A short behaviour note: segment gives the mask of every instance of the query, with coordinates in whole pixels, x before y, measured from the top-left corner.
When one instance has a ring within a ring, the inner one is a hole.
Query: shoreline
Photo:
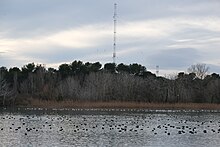
[[[157,103],[137,102],[131,102],[111,101],[107,102],[97,101],[71,101],[56,101],[36,100],[31,100],[31,103],[26,105],[18,105],[18,107],[23,107],[42,108],[49,108],[47,109],[55,108],[60,109],[64,108],[89,109],[99,109],[97,108],[104,109],[150,109],[167,110],[165,109],[174,110],[220,110],[220,104],[202,103]]]

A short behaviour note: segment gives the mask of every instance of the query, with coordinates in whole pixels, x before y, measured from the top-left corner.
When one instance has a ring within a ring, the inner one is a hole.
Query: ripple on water
[[[0,112],[0,146],[50,146],[69,146],[73,145],[80,146],[158,146],[162,145],[169,146],[218,146],[220,143],[219,136],[220,138],[220,117],[219,112],[205,111],[161,110],[128,109],[64,109],[60,110],[56,109],[51,110],[27,108],[29,109],[20,109],[14,112],[4,110]]]

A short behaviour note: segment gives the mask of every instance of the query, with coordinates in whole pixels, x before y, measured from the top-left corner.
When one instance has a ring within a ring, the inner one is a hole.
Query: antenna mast
[[[159,76],[159,65],[157,65],[156,68],[156,75]]]
[[[114,7],[114,17],[113,15],[114,21],[114,38],[113,51],[113,63],[117,62],[116,61],[116,35],[117,31],[116,33],[117,29],[116,31],[117,21],[117,5],[115,2]]]

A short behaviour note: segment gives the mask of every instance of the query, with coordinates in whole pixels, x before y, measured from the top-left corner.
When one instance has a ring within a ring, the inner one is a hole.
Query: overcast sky
[[[0,66],[12,67],[16,66],[20,67],[31,62],[46,64],[47,67],[56,67],[62,63],[69,63],[75,60],[79,60],[93,62],[100,61],[101,63],[112,62],[113,40],[113,8],[115,1],[118,5],[117,46],[117,55],[116,62],[129,64],[132,63],[139,63],[145,66],[150,71],[155,72],[155,67],[159,65],[161,74],[167,74],[182,71],[186,71],[190,65],[198,63],[206,63],[210,68],[210,72],[216,72],[220,73],[220,0],[0,0]]]

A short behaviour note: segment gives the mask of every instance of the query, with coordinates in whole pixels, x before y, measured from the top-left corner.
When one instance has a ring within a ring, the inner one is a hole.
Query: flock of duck
[[[25,116],[21,115],[11,115],[9,114],[0,116],[0,133],[4,132],[13,133],[17,133],[19,132],[26,136],[33,134],[45,132],[49,133],[53,132],[60,133],[96,133],[96,132],[115,133],[119,134],[126,133],[144,133],[150,135],[168,135],[166,136],[175,135],[182,135],[186,134],[189,135],[204,134],[208,134],[213,133],[220,134],[220,122],[214,120],[204,121],[189,120],[178,119],[178,116],[172,117],[168,117],[162,116],[161,118],[157,118],[153,115],[143,115],[139,114],[132,116],[116,115],[115,116],[109,115],[72,115],[62,115],[64,116],[56,115],[49,115],[45,116],[37,115],[29,115]],[[176,119],[179,121],[172,121]]]

